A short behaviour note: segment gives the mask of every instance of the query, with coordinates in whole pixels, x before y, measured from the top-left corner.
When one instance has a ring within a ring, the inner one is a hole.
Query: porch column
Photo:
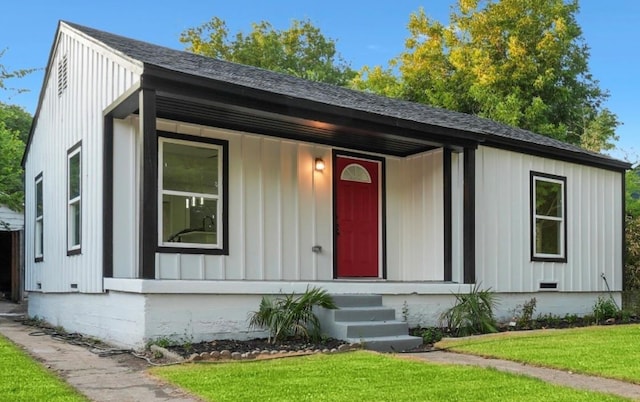
[[[476,255],[475,250],[475,164],[475,152],[476,148],[464,147],[463,168],[464,183],[463,194],[463,283],[475,283],[475,259]]]
[[[140,131],[143,137],[143,150],[141,194],[140,235],[141,240],[140,251],[140,277],[144,279],[155,279],[155,256],[158,232],[157,197],[158,185],[157,181],[158,161],[158,138],[156,128],[156,90],[142,88],[139,93]]]
[[[113,152],[114,142],[113,138],[114,132],[113,115],[109,113],[104,116],[103,127],[103,228],[103,278],[113,278]]]
[[[443,279],[448,282],[452,281],[452,242],[453,238],[452,233],[452,226],[453,222],[452,215],[452,159],[451,155],[452,151],[448,148],[443,148],[443,199],[444,231],[443,235],[444,251],[444,268]]]

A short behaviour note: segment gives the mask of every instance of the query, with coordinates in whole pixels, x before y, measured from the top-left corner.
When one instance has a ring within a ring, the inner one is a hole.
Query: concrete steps
[[[328,336],[353,343],[361,343],[365,349],[387,352],[398,352],[414,348],[422,344],[422,338],[409,336],[407,323],[395,319],[395,310],[382,306],[382,295],[333,295],[334,301],[339,308],[335,310],[317,309],[316,313],[321,323],[322,332]]]

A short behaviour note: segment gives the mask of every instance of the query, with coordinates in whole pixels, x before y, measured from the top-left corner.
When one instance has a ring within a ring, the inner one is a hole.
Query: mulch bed
[[[208,353],[215,351],[221,352],[227,350],[231,352],[248,353],[255,351],[271,351],[302,352],[309,351],[338,349],[342,345],[348,344],[346,342],[334,339],[324,339],[317,342],[313,342],[301,339],[292,339],[273,343],[269,343],[267,338],[262,339],[244,340],[216,340],[191,344],[174,345],[167,347],[167,349],[184,357],[187,358],[193,354]]]

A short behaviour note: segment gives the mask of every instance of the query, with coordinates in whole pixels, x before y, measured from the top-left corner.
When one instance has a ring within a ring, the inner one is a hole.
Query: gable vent
[[[58,96],[61,96],[65,91],[68,85],[68,68],[67,55],[64,55],[60,61],[59,59],[58,66]]]

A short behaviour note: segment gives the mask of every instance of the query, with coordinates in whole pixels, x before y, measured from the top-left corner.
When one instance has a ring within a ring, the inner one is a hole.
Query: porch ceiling
[[[357,150],[397,156],[405,156],[443,147],[442,142],[432,139],[421,133],[426,138],[413,138],[387,131],[384,126],[361,122],[348,117],[331,117],[323,119],[320,113],[316,119],[304,118],[214,101],[184,99],[159,94],[156,100],[156,112],[158,117],[204,125],[248,132]]]

